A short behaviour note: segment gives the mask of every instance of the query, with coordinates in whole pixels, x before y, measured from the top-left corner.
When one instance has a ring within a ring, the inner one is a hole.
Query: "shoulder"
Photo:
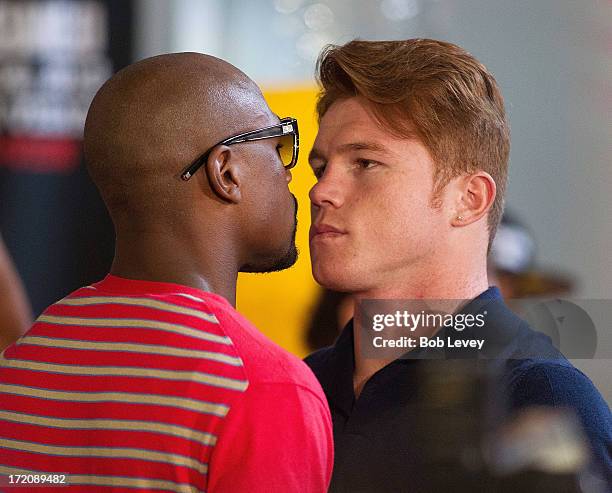
[[[317,374],[325,369],[333,353],[333,346],[329,346],[318,350],[312,353],[305,358],[304,361],[311,369],[315,374]]]
[[[320,386],[311,371],[299,358],[282,348],[267,337],[247,319],[229,305],[219,305],[211,307],[214,311],[222,329],[231,340],[236,351],[242,360],[249,384],[259,388],[264,384],[273,387],[280,384],[289,385],[306,388],[318,394],[322,393]]]
[[[606,402],[589,378],[567,361],[557,360],[553,361],[531,361],[515,362],[509,376],[509,395],[511,407],[517,409],[531,405],[555,406],[568,407],[574,409],[586,425],[595,429],[606,430],[608,434],[612,434],[612,416]]]
[[[526,396],[533,394],[532,398],[541,404],[558,405],[572,400],[579,401],[586,398],[604,400],[588,377],[566,360],[559,360],[550,361],[544,360],[517,360],[509,363],[510,374],[509,379],[509,385],[515,395],[520,396]]]

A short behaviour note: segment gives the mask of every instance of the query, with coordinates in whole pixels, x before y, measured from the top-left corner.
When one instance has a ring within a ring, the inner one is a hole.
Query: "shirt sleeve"
[[[326,402],[318,395],[308,388],[288,383],[261,383],[251,385],[231,408],[219,435],[209,463],[208,493],[244,492],[322,493],[327,492],[333,467],[333,439],[330,413]]]

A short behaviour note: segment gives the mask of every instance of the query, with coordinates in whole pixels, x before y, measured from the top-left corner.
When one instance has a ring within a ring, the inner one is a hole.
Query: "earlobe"
[[[232,158],[232,150],[227,146],[222,145],[213,149],[204,165],[210,188],[219,198],[226,202],[237,203],[241,202],[241,183],[237,163]]]

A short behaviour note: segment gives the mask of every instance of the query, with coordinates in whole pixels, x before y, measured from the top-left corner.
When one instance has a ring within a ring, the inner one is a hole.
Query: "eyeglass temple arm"
[[[294,134],[297,136],[297,132],[295,131],[295,127],[291,121],[281,121],[281,123],[270,128],[249,132],[235,136],[218,143],[212,148],[199,158],[182,173],[181,178],[185,181],[189,180],[193,175],[204,163],[208,158],[213,148],[224,143],[226,145],[239,143],[247,141],[264,139],[270,137],[270,136],[252,138],[248,138],[266,130],[270,130],[281,125],[281,132],[280,136],[284,135],[283,128],[286,125],[291,125]]]
[[[211,149],[201,156],[195,161],[182,173],[181,177],[184,181],[188,181],[193,175],[207,160],[212,150]]]

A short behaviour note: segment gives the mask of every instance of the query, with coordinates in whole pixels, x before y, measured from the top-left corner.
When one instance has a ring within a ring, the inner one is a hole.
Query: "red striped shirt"
[[[3,488],[18,474],[30,474],[33,481],[41,474],[65,474],[70,491],[133,491],[133,487],[153,491],[321,491],[327,491],[333,460],[331,422],[324,394],[310,370],[299,360],[268,340],[220,296],[173,284],[128,280],[109,275],[100,283],[80,289],[46,309],[26,335],[5,351],[0,359],[0,474]]]

